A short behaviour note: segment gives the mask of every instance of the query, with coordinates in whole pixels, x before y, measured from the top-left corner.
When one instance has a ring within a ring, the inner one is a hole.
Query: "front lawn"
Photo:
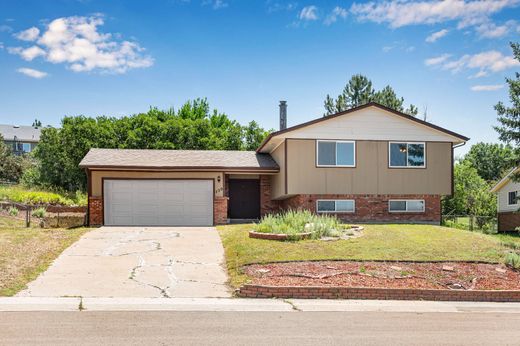
[[[288,261],[317,260],[387,260],[410,261],[480,261],[498,263],[503,261],[506,247],[495,237],[479,233],[438,226],[424,225],[403,225],[399,224],[383,225],[365,225],[364,235],[358,238],[328,242],[317,240],[307,240],[296,242],[283,242],[248,238],[248,231],[252,229],[252,224],[219,226],[218,228],[225,250],[228,273],[230,277],[230,284],[234,287],[238,287],[249,279],[240,268],[246,264]]]
[[[87,228],[65,229],[43,229],[35,227],[27,228],[23,227],[25,221],[13,218],[0,216],[0,296],[12,296],[25,287],[27,283],[33,280],[41,273],[46,270],[55,258],[64,250],[78,239],[88,230]]]

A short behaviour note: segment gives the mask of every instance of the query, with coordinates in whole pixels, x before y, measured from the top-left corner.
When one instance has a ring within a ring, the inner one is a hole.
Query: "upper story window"
[[[396,168],[426,168],[425,142],[389,142],[389,167]]]
[[[518,191],[512,191],[508,193],[508,205],[516,205],[518,202],[518,195],[517,197]]]
[[[355,141],[333,141],[317,140],[317,166],[322,167],[355,167],[356,163],[355,146]]]
[[[22,149],[24,153],[28,153],[31,152],[31,144],[29,143],[23,143],[22,145]]]

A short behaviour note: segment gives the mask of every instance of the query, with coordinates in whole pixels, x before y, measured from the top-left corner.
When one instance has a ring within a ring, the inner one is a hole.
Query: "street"
[[[191,312],[171,311],[110,312],[94,311],[68,312],[53,311],[49,312],[0,312],[0,345],[139,345],[220,344],[267,344],[320,345],[324,344],[385,345],[516,345],[520,344],[520,313],[476,312],[434,313],[356,312]]]

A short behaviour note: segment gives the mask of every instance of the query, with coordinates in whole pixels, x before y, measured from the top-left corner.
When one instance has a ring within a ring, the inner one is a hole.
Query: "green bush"
[[[42,207],[41,207],[34,210],[33,209],[32,216],[35,217],[40,218],[44,218],[46,214],[46,209]]]
[[[8,210],[8,214],[11,216],[17,216],[19,214],[19,210],[15,207],[10,207]]]
[[[0,200],[10,201],[20,203],[36,205],[42,204],[47,205],[55,205],[74,206],[76,205],[83,206],[87,204],[87,199],[86,195],[80,192],[73,194],[68,194],[48,191],[32,190],[25,189],[20,186],[0,186]]]
[[[508,266],[509,266],[514,269],[520,269],[520,254],[513,252],[509,252],[506,256],[505,260],[505,264]]]
[[[339,236],[343,230],[348,229],[348,225],[341,224],[341,222],[337,217],[328,215],[320,215],[314,214],[307,210],[290,210],[285,212],[273,215],[267,215],[263,217],[259,224],[255,225],[255,231],[265,233],[272,233],[287,234],[293,239],[296,234],[310,232],[312,239],[318,239],[324,236]]]

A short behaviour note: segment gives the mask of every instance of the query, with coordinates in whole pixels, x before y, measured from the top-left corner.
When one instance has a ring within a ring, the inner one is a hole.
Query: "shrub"
[[[259,224],[255,225],[255,231],[265,233],[279,233],[293,236],[299,233],[310,232],[312,239],[317,239],[323,236],[339,236],[343,230],[349,228],[349,226],[341,224],[341,221],[334,216],[324,215],[316,215],[307,210],[290,210],[276,215],[267,215],[263,217]]]
[[[33,209],[32,216],[35,217],[40,218],[44,218],[46,214],[46,209],[42,207],[41,207],[34,210]]]
[[[8,214],[11,216],[17,216],[19,214],[19,210],[15,207],[10,207],[8,210]]]
[[[87,205],[87,200],[86,195],[80,192],[76,192],[75,194],[69,194],[49,191],[33,190],[25,189],[19,186],[0,186],[0,200],[6,200],[14,202],[36,205],[40,204],[49,205],[63,205],[67,206],[82,205]]]
[[[505,260],[505,264],[508,266],[509,266],[514,269],[520,269],[520,254],[513,252],[509,252],[506,256]]]

